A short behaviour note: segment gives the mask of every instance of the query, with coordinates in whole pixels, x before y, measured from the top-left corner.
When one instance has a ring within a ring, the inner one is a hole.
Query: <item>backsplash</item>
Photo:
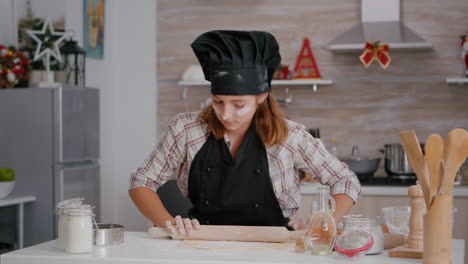
[[[401,16],[405,24],[432,44],[434,49],[429,52],[389,52],[393,62],[384,71],[376,61],[366,69],[359,60],[360,53],[344,54],[334,53],[324,48],[328,42],[360,21],[360,1],[320,0],[316,1],[298,0],[285,1],[275,0],[252,1],[246,0],[229,1],[197,0],[159,0],[158,5],[158,30],[157,35],[158,53],[158,89],[159,93],[158,114],[160,136],[165,131],[169,121],[179,112],[199,110],[201,101],[209,95],[209,87],[189,87],[187,100],[182,100],[182,88],[176,84],[185,69],[190,65],[198,63],[190,45],[197,36],[211,29],[266,30],[275,35],[280,45],[282,63],[294,68],[304,37],[308,37],[317,63],[323,78],[334,80],[336,84],[328,86],[319,86],[317,92],[312,92],[312,87],[300,86],[289,87],[293,97],[292,104],[282,107],[288,118],[311,128],[319,128],[324,143],[328,144],[331,138],[336,138],[339,154],[349,154],[353,145],[358,145],[364,155],[377,155],[378,149],[382,149],[385,143],[399,143],[399,131],[414,129],[422,142],[432,133],[438,133],[445,137],[450,130],[456,127],[468,128],[468,85],[449,85],[445,83],[445,76],[461,76],[463,69],[459,36],[468,29],[464,21],[468,21],[468,2],[456,0],[439,1],[414,0],[401,2],[403,12]],[[274,86],[273,91],[277,99],[284,98],[284,87]]]

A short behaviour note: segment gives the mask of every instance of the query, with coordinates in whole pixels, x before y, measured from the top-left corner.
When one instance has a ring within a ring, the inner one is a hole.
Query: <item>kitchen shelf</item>
[[[278,99],[278,102],[287,104],[291,103],[290,91],[288,90],[294,86],[312,86],[312,89],[315,93],[318,89],[318,86],[323,85],[330,85],[334,84],[334,80],[314,79],[297,79],[293,80],[272,80],[271,85],[274,86],[284,86],[285,90],[285,99]],[[186,81],[182,80],[177,82],[179,86],[183,87],[182,92],[182,99],[185,100],[188,94],[188,87],[205,87],[210,85],[210,82],[205,80],[191,81]]]
[[[297,79],[293,80],[272,80],[271,84],[275,86],[283,86],[288,85],[297,86],[302,85],[300,86],[309,85],[331,85],[335,83],[331,80],[317,79]],[[182,80],[178,82],[178,85],[183,86],[206,86],[210,85],[210,82],[204,80],[196,81],[184,81]]]
[[[447,77],[446,79],[446,83],[451,84],[460,84],[460,85],[464,84],[468,84],[468,78],[462,77]]]
[[[297,79],[293,80],[272,80],[271,85],[273,86],[307,86],[311,85],[314,92],[318,91],[318,86],[323,85],[330,85],[334,84],[334,80],[316,79]],[[183,93],[182,97],[186,99],[187,92],[187,88],[193,86],[209,86],[210,82],[204,80],[192,81],[186,81],[182,80],[178,82],[178,85],[183,87]],[[286,88],[292,88],[288,87]]]
[[[17,239],[18,247],[19,249],[23,248],[24,242],[24,204],[26,203],[30,203],[36,201],[36,197],[32,196],[8,196],[8,197],[0,199],[0,207],[4,207],[13,205],[17,206]]]

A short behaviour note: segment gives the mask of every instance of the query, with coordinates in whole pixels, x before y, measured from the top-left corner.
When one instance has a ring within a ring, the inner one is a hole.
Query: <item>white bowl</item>
[[[0,199],[7,197],[13,190],[15,185],[15,181],[8,181],[6,182],[0,182]]]
[[[182,80],[185,81],[204,81],[205,79],[203,71],[201,66],[199,65],[191,65],[185,70],[182,76]]]

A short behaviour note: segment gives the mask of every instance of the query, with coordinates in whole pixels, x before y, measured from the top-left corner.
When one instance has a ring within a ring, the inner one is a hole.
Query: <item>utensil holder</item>
[[[424,264],[450,264],[452,255],[452,215],[453,199],[452,195],[436,195],[432,205],[424,217],[424,243],[423,247],[424,249],[423,256]]]

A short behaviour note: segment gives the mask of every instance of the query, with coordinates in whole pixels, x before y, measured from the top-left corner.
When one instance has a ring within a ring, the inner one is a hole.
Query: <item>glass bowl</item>
[[[391,207],[386,207],[381,209],[382,218],[384,222],[389,229],[390,233],[396,234],[400,234],[408,236],[409,232],[409,224],[411,213],[411,206],[393,206]]]

